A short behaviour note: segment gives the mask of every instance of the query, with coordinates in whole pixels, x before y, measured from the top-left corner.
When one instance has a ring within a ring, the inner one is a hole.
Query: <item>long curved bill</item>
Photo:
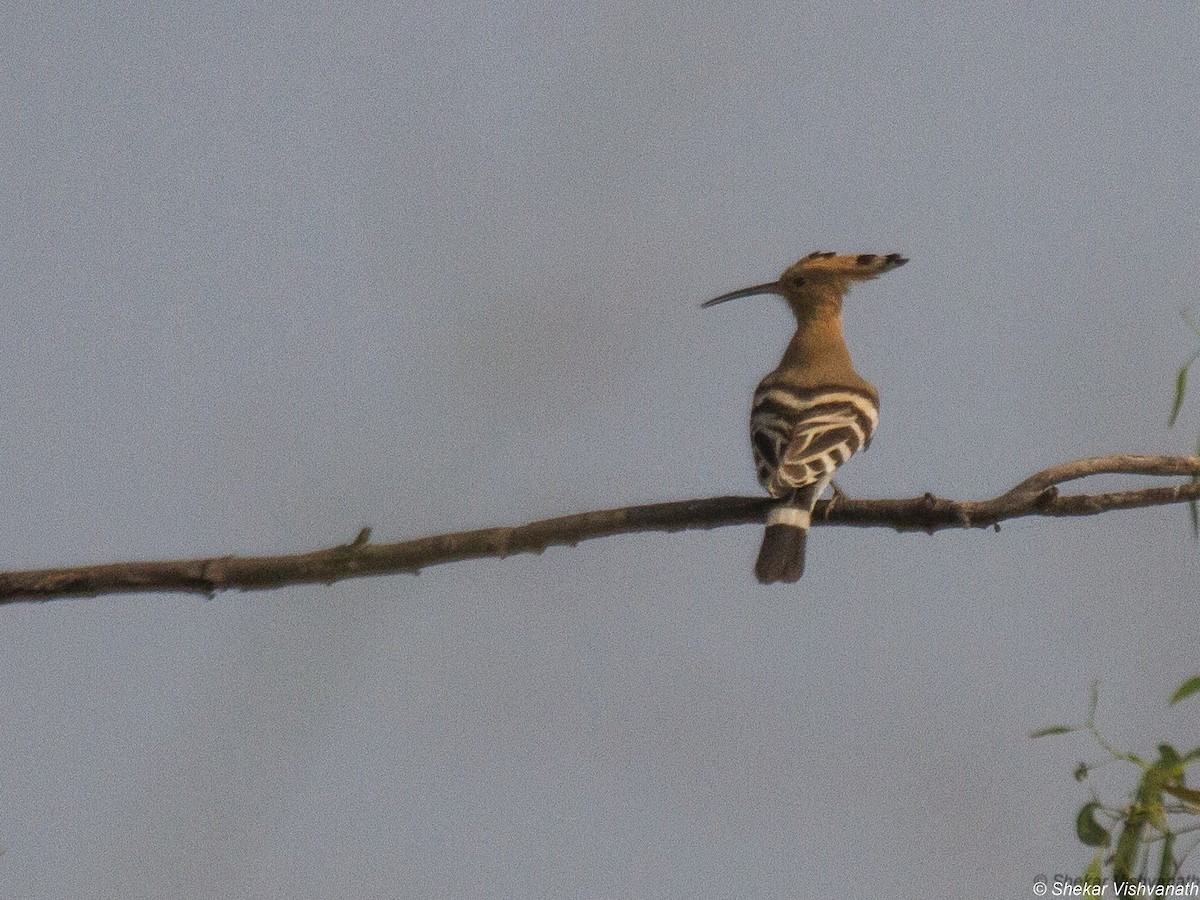
[[[701,304],[701,308],[707,308],[731,300],[749,296],[770,293],[776,293],[780,290],[778,281],[771,282],[736,290],[716,297]]]

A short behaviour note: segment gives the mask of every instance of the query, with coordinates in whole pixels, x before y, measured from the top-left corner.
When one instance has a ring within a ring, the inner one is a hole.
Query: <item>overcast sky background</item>
[[[1195,345],[1178,312],[1199,307],[1197,5],[863,3],[231,4],[17,4],[1,17],[0,352],[0,545],[7,570],[120,560],[302,551],[346,541],[368,523],[381,541],[641,502],[757,492],[745,429],[751,392],[791,334],[787,309],[770,297],[699,311],[703,299],[774,275],[811,249],[906,253],[913,262],[850,296],[845,325],[859,370],[881,388],[883,417],[873,445],[839,479],[853,496],[991,497],[1049,463],[1113,452],[1187,453],[1196,440],[1200,403],[1191,398],[1174,433],[1165,428],[1175,370]],[[1072,833],[1086,791],[1069,773],[1099,753],[1083,739],[1028,740],[1032,728],[1083,717],[1091,679],[1101,679],[1100,722],[1113,741],[1141,753],[1163,740],[1197,745],[1196,710],[1164,706],[1176,684],[1198,671],[1200,557],[1182,506],[933,536],[817,528],[801,584],[761,588],[751,574],[759,528],[613,538],[525,557],[450,565],[407,576],[203,599],[150,595],[0,609],[0,896],[29,898],[394,897],[632,898],[1026,896],[1035,874],[1080,871],[1089,857]],[[1112,769],[1099,784],[1117,802],[1133,774]]]

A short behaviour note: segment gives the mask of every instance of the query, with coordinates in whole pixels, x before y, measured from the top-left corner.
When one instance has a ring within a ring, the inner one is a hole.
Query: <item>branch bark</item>
[[[173,561],[120,563],[0,573],[0,604],[143,592],[181,592],[212,596],[227,589],[257,590],[309,583],[330,583],[352,577],[419,572],[422,568],[462,560],[541,552],[551,545],[575,545],[584,540],[634,532],[705,529],[763,521],[773,501],[768,498],[729,496],[588,512],[540,521],[517,527],[496,527],[381,544],[371,544],[369,527],[347,544],[301,554],[259,557],[230,556]],[[992,500],[955,501],[928,494],[918,498],[822,501],[816,508],[813,524],[893,528],[899,531],[935,531],[947,528],[998,528],[1001,521],[1029,516],[1087,516],[1109,511],[1200,500],[1200,457],[1114,455],[1077,460],[1043,469]],[[1192,476],[1189,481],[1172,485],[1106,493],[1061,495],[1057,485],[1096,474],[1132,474],[1154,476]]]

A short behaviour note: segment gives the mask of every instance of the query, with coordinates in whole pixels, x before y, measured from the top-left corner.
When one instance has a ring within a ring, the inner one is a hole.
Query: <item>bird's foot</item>
[[[823,513],[823,520],[828,521],[830,514],[838,503],[843,499],[849,499],[844,491],[840,488],[836,482],[831,480],[830,484],[831,492],[830,498],[825,505]]]

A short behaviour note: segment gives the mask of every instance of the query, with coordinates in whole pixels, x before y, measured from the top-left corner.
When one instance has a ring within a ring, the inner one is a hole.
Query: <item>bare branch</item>
[[[764,521],[771,499],[731,496],[603,510],[560,517],[515,527],[488,528],[383,544],[370,544],[370,529],[364,529],[348,544],[302,554],[264,557],[226,557],[158,562],[120,563],[0,574],[0,604],[70,597],[145,592],[178,592],[211,595],[228,589],[256,590],[308,583],[329,583],[351,577],[419,572],[424,567],[463,560],[541,552],[551,545],[573,545],[589,539],[636,532],[705,529]],[[840,500],[818,504],[813,524],[892,528],[903,531],[990,527],[1005,520],[1029,516],[1085,516],[1109,511],[1200,500],[1200,457],[1112,455],[1069,462],[1040,471],[993,500],[955,502],[929,494],[912,499]],[[1192,480],[1170,486],[1093,494],[1060,495],[1057,484],[1096,474],[1134,474],[1156,476],[1192,476]]]

